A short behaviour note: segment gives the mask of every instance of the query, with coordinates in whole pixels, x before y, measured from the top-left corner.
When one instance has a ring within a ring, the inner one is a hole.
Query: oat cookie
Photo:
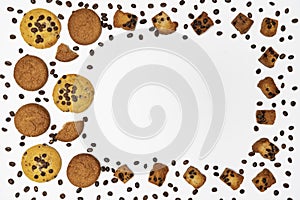
[[[67,170],[67,176],[69,180],[74,186],[82,188],[88,187],[95,183],[97,180],[100,174],[101,170],[100,162],[93,156],[89,154],[79,154],[72,158],[68,165]]]
[[[241,34],[244,34],[248,32],[252,25],[253,25],[254,21],[243,14],[241,13],[239,13],[233,20],[231,23]]]
[[[101,24],[100,18],[99,17],[93,10],[89,9],[82,8],[73,12],[68,21],[68,27],[69,33],[72,39],[77,43],[83,45],[88,45],[93,43],[97,41],[101,34],[102,29]]]
[[[276,159],[275,157],[278,152],[279,152],[279,148],[268,140],[267,138],[262,138],[256,142],[252,145],[252,148],[253,152],[258,153],[260,153],[262,157],[263,157],[272,161],[274,161]]]
[[[258,85],[256,86],[260,88],[265,96],[270,99],[273,98],[279,94],[280,92],[276,85],[274,81],[271,77],[267,77],[259,81]]]
[[[229,186],[234,190],[238,189],[242,183],[244,178],[243,176],[228,168],[225,168],[225,169],[220,177],[220,178],[223,182]]]
[[[62,62],[69,62],[75,59],[79,56],[76,52],[72,51],[67,45],[62,43],[58,46],[55,58],[56,59]]]
[[[178,23],[177,22],[173,22],[170,18],[166,13],[162,11],[162,12],[159,13],[152,18],[152,22],[154,26],[159,32],[161,34],[166,34],[164,35],[170,34],[176,31],[177,27],[178,27]]]
[[[199,189],[206,181],[206,176],[203,174],[196,168],[192,166],[190,166],[186,171],[183,176],[184,179],[191,185],[196,189]]]
[[[82,121],[75,121],[73,122],[68,122],[63,125],[63,127],[58,133],[55,137],[55,139],[56,139],[63,142],[70,142],[74,140],[79,137],[79,136],[82,132],[84,127],[84,122]]]
[[[150,172],[148,180],[149,182],[158,186],[162,186],[166,178],[167,174],[169,171],[169,167],[161,163],[155,163],[153,166],[152,170]]]
[[[129,168],[127,165],[123,165],[119,167],[114,174],[115,178],[116,177],[124,183],[128,182],[134,175],[134,174]]]
[[[253,183],[260,192],[263,192],[269,188],[274,184],[276,183],[276,180],[272,173],[267,169],[263,169],[263,171],[262,171],[254,178],[252,180]]]
[[[61,30],[61,25],[59,19],[56,17],[57,16],[48,10],[40,8],[35,9],[31,10],[24,15],[22,20],[20,24],[20,28],[21,34],[26,43],[30,44],[29,45],[34,47],[40,49],[48,48],[52,46],[56,43],[60,36],[59,37]]]
[[[31,180],[37,182],[47,182],[55,178],[58,174],[61,168],[61,164],[62,164],[61,158],[59,154],[54,148],[49,146],[45,144],[39,144],[34,146],[33,146],[26,150],[22,157],[22,169],[25,175]]]
[[[260,62],[267,67],[272,68],[274,67],[277,60],[279,56],[279,54],[271,47],[269,47],[259,59],[259,63]]]
[[[257,110],[256,113],[256,119],[257,123],[262,124],[269,125],[273,125],[275,123],[276,115],[276,111],[274,110]]]
[[[261,25],[261,29],[260,31],[263,35],[267,37],[271,37],[275,35],[277,31],[278,25],[278,20],[274,19],[272,19],[267,17],[265,18],[264,18]]]
[[[119,28],[121,28],[125,30],[131,30],[131,31],[135,30],[136,25],[138,20],[138,17],[135,15],[131,13],[123,12],[121,10],[117,10],[115,14],[114,15],[114,19],[113,23],[114,27]]]
[[[214,25],[214,23],[211,18],[210,18],[206,12],[202,12],[202,14],[195,19],[191,24],[192,28],[193,28],[197,35],[200,35],[207,31],[208,29]]]
[[[46,83],[48,79],[48,71],[47,66],[43,60],[35,56],[29,55],[25,55],[25,56],[18,60],[18,61],[15,66],[14,71],[14,78],[17,84],[23,89],[29,91],[34,91],[39,89],[43,87]]]
[[[61,111],[66,112],[70,112],[79,113],[84,111],[89,107],[93,100],[94,96],[94,88],[90,81],[84,77],[76,74],[70,74],[66,75],[63,75],[57,82],[53,90],[53,99],[55,104]]]
[[[31,103],[29,104],[24,105],[20,108],[19,108],[15,115],[14,120],[14,122],[15,126],[20,133],[26,136],[31,137],[35,137],[40,135],[46,132],[48,129],[50,125],[50,116],[48,111],[42,106],[37,104]]]

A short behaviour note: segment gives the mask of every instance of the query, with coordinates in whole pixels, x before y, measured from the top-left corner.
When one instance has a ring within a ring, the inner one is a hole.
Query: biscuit
[[[92,10],[83,8],[78,10],[72,12],[72,13],[68,21],[68,27],[69,33],[74,42],[75,42],[82,45],[88,45],[93,43],[97,41],[97,40],[100,36],[102,31],[101,22],[99,16]]]
[[[29,45],[34,47],[40,49],[48,48],[52,46],[56,43],[60,36],[61,29],[61,25],[59,20],[56,16],[56,15],[46,9],[38,8],[36,9],[31,10],[24,15],[22,20],[20,24],[20,28],[21,34],[26,43],[30,44]]]
[[[94,88],[90,81],[82,76],[75,74],[70,74],[66,75],[63,75],[57,82],[53,90],[53,99],[55,104],[61,111],[66,112],[71,112],[78,113],[82,112],[88,108],[92,102],[94,97]]]
[[[158,31],[160,34],[164,34],[165,35],[170,34],[176,31],[177,27],[178,27],[178,23],[176,22],[172,22],[172,21],[168,15],[163,11],[159,13],[152,18],[152,22],[154,26]]]
[[[271,47],[269,47],[259,59],[259,63],[260,62],[267,67],[272,68],[273,68],[279,56],[279,54]]]
[[[166,178],[167,174],[169,170],[168,166],[165,165],[161,163],[155,163],[153,166],[152,170],[150,171],[148,180],[149,182],[158,186],[162,186]]]
[[[257,110],[256,113],[256,119],[257,123],[262,124],[269,125],[273,125],[275,123],[276,117],[276,111],[274,110]]]
[[[244,34],[248,32],[252,25],[253,25],[254,21],[243,14],[241,13],[239,13],[233,20],[231,23],[241,34]]]
[[[280,92],[276,85],[274,81],[271,77],[267,77],[259,81],[258,85],[256,86],[259,87],[265,96],[269,99],[273,98],[274,97],[280,93]]]
[[[37,104],[31,103],[29,104],[24,105],[20,108],[19,108],[15,115],[14,120],[14,122],[15,126],[20,133],[26,136],[31,137],[35,137],[40,135],[46,132],[48,129],[50,125],[50,116],[48,111],[42,106]]]
[[[67,45],[62,43],[58,46],[55,58],[56,59],[62,62],[69,62],[75,59],[79,56],[76,52],[72,51]]]
[[[183,176],[184,179],[191,185],[196,189],[199,189],[206,181],[206,176],[201,173],[198,169],[192,166],[190,166],[186,171]]]
[[[134,173],[129,169],[127,165],[123,165],[119,167],[114,174],[115,178],[116,177],[124,183],[128,182],[134,175]]]
[[[225,169],[220,177],[220,178],[223,182],[229,186],[234,190],[238,189],[242,183],[244,178],[243,176],[228,168],[225,168]]]
[[[89,154],[79,154],[72,158],[68,165],[67,170],[67,176],[69,180],[74,186],[82,188],[88,187],[95,183],[100,175],[101,169],[100,162],[93,156]]]
[[[18,60],[18,61],[15,66],[14,71],[14,78],[17,84],[23,89],[29,91],[34,91],[39,89],[43,87],[46,83],[48,79],[48,71],[47,66],[43,60],[35,56],[29,55],[25,55],[25,56]]]
[[[136,15],[129,13],[125,13],[120,10],[117,10],[115,14],[114,13],[114,18],[113,23],[114,27],[119,28],[121,28],[125,30],[131,30],[131,31],[135,30],[136,25],[138,20],[138,17]]]
[[[276,183],[276,180],[272,173],[267,169],[263,169],[263,171],[262,171],[254,178],[252,180],[253,183],[260,192],[263,192],[269,188],[274,184]]]
[[[261,28],[260,32],[265,36],[267,37],[271,37],[275,35],[277,31],[278,25],[278,20],[269,18],[264,18],[261,24]]]
[[[262,138],[256,142],[252,145],[252,148],[253,152],[258,153],[260,153],[262,157],[270,160],[273,161],[276,159],[275,157],[278,152],[279,152],[279,148],[268,140],[267,138]]]
[[[55,178],[58,174],[61,168],[61,164],[62,164],[61,158],[59,154],[54,148],[49,146],[45,144],[40,144],[33,146],[26,150],[22,157],[22,161],[21,163],[24,174],[31,180],[37,182],[47,182]]]
[[[76,121],[74,122],[68,122],[63,125],[63,127],[58,133],[55,137],[55,139],[56,139],[63,142],[70,142],[74,140],[79,137],[79,136],[82,132],[84,127],[84,122],[82,121]]]
[[[197,35],[200,35],[205,32],[211,27],[215,24],[214,23],[211,18],[210,18],[206,12],[202,12],[202,14],[195,19],[191,24],[192,28],[193,28]]]

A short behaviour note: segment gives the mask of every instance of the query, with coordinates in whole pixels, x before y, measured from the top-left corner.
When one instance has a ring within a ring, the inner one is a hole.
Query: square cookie
[[[169,171],[168,166],[161,163],[155,163],[153,166],[152,170],[150,172],[148,180],[149,182],[158,186],[162,186],[166,178],[168,171]]]
[[[276,115],[276,111],[274,110],[257,110],[256,113],[256,119],[257,123],[262,124],[269,125],[273,125],[275,123]]]
[[[264,158],[271,160],[269,161],[274,161],[276,159],[275,157],[278,152],[279,152],[279,148],[268,140],[267,138],[262,138],[256,142],[252,145],[252,148],[253,152],[258,153]]]
[[[273,98],[279,94],[280,92],[276,85],[274,81],[271,77],[267,77],[259,81],[258,85],[257,85],[261,90],[265,96],[269,99]]]
[[[114,174],[115,178],[116,177],[124,183],[128,182],[134,175],[134,173],[129,169],[127,165],[123,165],[119,167]]]
[[[274,184],[276,183],[276,180],[272,173],[267,169],[263,169],[263,171],[262,171],[254,178],[252,180],[253,183],[260,192],[264,192],[265,191],[269,188]]]
[[[220,177],[220,178],[223,182],[229,186],[234,190],[238,189],[242,183],[244,178],[243,176],[228,168],[225,168],[225,169]]]
[[[267,67],[272,68],[273,68],[279,56],[279,54],[271,47],[269,47],[263,54],[259,59],[259,63],[260,62]]]
[[[267,37],[271,37],[275,35],[277,31],[278,25],[278,20],[274,19],[272,19],[267,17],[265,18],[264,18],[261,24],[261,29],[260,31],[263,35]]]
[[[192,166],[190,166],[186,171],[183,176],[184,179],[191,185],[196,189],[199,189],[206,181],[206,176],[201,173],[198,169]]]
[[[243,14],[241,13],[239,13],[233,20],[231,23],[241,34],[243,34],[247,33],[249,29],[250,29],[254,22],[254,21]]]
[[[193,28],[197,35],[200,35],[207,31],[210,27],[214,25],[214,23],[211,18],[210,18],[206,12],[202,12],[202,14],[197,17],[191,24],[192,28]]]

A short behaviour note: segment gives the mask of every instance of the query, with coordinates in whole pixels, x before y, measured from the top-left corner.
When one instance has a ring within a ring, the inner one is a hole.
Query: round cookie
[[[43,60],[35,56],[29,55],[27,55],[18,60],[18,61],[15,66],[14,71],[14,78],[18,85],[25,90],[30,91],[34,91],[39,89],[43,87],[47,81],[48,79],[48,71],[47,66]]]
[[[20,133],[26,136],[33,137],[39,136],[47,131],[50,125],[50,116],[48,111],[42,106],[37,104],[31,103],[29,104],[24,105],[20,108],[19,108],[15,115],[14,120],[14,122],[15,126]]]
[[[89,154],[79,154],[72,158],[68,165],[67,170],[67,176],[70,182],[75,186],[82,188],[88,187],[95,183],[97,180],[100,174],[101,170],[100,162],[93,156]]]
[[[21,34],[26,43],[30,44],[29,45],[34,47],[40,49],[48,48],[52,46],[56,43],[60,36],[59,36],[61,29],[61,25],[59,20],[56,16],[56,15],[46,9],[38,8],[36,9],[31,10],[24,15],[22,20],[20,24],[20,28]]]
[[[58,81],[53,90],[53,99],[55,104],[58,108],[64,112],[71,112],[78,113],[82,112],[88,108],[92,102],[94,97],[94,88],[90,81],[84,77],[76,74],[69,74],[61,77]]]
[[[72,39],[77,43],[82,45],[86,45],[91,44],[97,41],[101,34],[102,29],[101,24],[101,22],[99,16],[92,10],[83,8],[75,11],[74,10],[68,21],[68,27],[69,33]]]
[[[61,158],[59,154],[54,148],[49,146],[45,144],[41,144],[30,147],[24,154],[23,154],[21,163],[24,174],[31,180],[37,182],[46,182],[56,178],[61,168],[61,164],[62,164]]]

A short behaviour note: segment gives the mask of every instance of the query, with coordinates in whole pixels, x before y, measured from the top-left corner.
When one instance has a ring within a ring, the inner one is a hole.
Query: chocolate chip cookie
[[[54,148],[49,146],[45,144],[39,144],[34,146],[33,146],[26,150],[22,157],[22,169],[25,175],[31,180],[37,182],[47,182],[55,178],[58,174],[61,168],[61,164],[62,164],[61,158],[59,154]]]
[[[63,75],[58,81],[53,90],[53,99],[55,104],[61,111],[66,112],[70,112],[79,113],[84,111],[89,107],[93,100],[94,96],[94,88],[90,81],[84,77],[76,74],[70,74],[66,75]]]
[[[20,24],[20,28],[21,34],[26,43],[30,44],[29,45],[34,47],[40,49],[48,48],[52,46],[56,43],[60,36],[61,26],[59,19],[57,18],[55,14],[54,14],[48,10],[40,8],[35,9],[31,10],[24,15],[22,20]]]

